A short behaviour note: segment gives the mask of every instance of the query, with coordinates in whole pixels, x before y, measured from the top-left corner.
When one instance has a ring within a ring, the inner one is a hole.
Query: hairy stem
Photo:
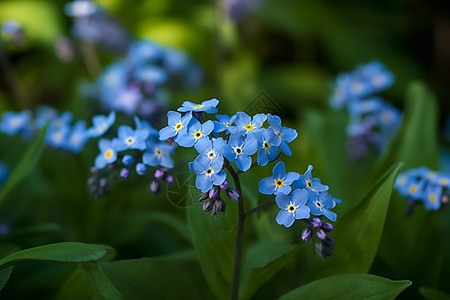
[[[271,206],[276,203],[275,200],[271,200],[256,207],[246,212],[245,215],[246,217],[257,212],[259,212],[258,211]]]

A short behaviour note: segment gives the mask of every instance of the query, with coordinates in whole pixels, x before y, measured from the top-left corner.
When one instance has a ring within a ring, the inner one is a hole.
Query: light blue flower
[[[273,176],[265,178],[260,181],[258,185],[259,187],[259,191],[263,194],[269,195],[274,194],[276,195],[281,194],[289,194],[291,191],[291,184],[301,176],[297,173],[293,172],[286,173],[285,164],[281,161],[276,164],[273,170]]]
[[[90,137],[99,137],[101,136],[109,130],[115,121],[116,117],[115,111],[111,111],[108,116],[101,115],[97,115],[93,117],[92,121],[94,126],[88,129],[88,133]]]
[[[332,221],[336,221],[337,217],[336,213],[330,211],[335,207],[336,203],[331,195],[327,192],[319,193],[315,191],[309,190],[307,192],[308,196],[308,200],[307,204],[311,211],[311,214],[317,216],[323,215]],[[305,190],[307,189],[302,189]]]
[[[163,128],[159,132],[159,140],[166,140],[174,136],[177,143],[181,136],[186,135],[188,126],[192,118],[192,113],[190,112],[186,114],[182,117],[180,113],[174,111],[170,111],[167,113],[168,121],[168,126]]]
[[[253,117],[253,120],[250,116],[243,112],[238,112],[235,117],[235,121],[236,126],[229,127],[229,131],[233,134],[249,134],[247,135],[259,133],[261,127],[267,119],[267,114],[258,114]]]
[[[281,143],[281,137],[272,130],[268,129],[264,129],[258,137],[259,149],[257,160],[258,166],[265,166],[268,162],[272,162],[276,160],[280,155],[280,151],[278,147]]]
[[[436,185],[430,184],[428,185],[427,185],[423,192],[423,196],[422,194],[421,199],[422,200],[424,204],[424,208],[427,210],[439,210],[441,206],[441,204],[443,193],[443,186],[439,185]]]
[[[64,12],[67,16],[77,18],[81,18],[88,17],[94,14],[98,9],[97,5],[94,2],[86,0],[77,0],[75,1],[69,2],[64,5]]]
[[[287,195],[282,193],[277,194],[276,199],[275,199],[278,206],[281,209],[276,218],[276,222],[280,225],[284,225],[286,228],[290,227],[296,219],[308,219],[310,216],[310,208],[306,205],[308,197],[307,193],[305,189],[298,189],[293,191],[291,195]]]
[[[133,118],[136,128],[137,129],[144,129],[148,130],[150,136],[159,137],[159,131],[152,126],[151,124],[144,120],[141,120],[139,117],[135,116]]]
[[[66,111],[57,116],[51,120],[49,126],[49,130],[53,130],[56,131],[64,127],[69,127],[71,122],[73,118],[73,114],[71,112],[67,111]]]
[[[159,165],[166,168],[173,168],[174,163],[170,156],[173,152],[173,147],[166,143],[156,142],[148,142],[147,149],[142,158],[143,163],[150,166],[155,167]]]
[[[204,101],[200,104],[196,104],[189,101],[185,101],[182,105],[182,107],[178,108],[179,113],[180,112],[190,112],[188,111],[195,112],[204,112],[212,114],[216,113],[218,110],[216,107],[220,101],[215,98],[212,99]]]
[[[21,133],[25,133],[30,130],[31,124],[30,125],[31,113],[28,109],[20,112],[3,112],[2,119],[0,123],[0,131],[8,135],[15,135]]]
[[[214,131],[215,133],[219,133],[225,131],[225,134],[231,133],[229,131],[229,127],[230,127],[234,124],[236,116],[232,116],[230,117],[226,115],[216,115],[216,118],[220,121],[213,121],[214,125]]]
[[[100,154],[96,157],[95,162],[95,167],[99,169],[103,169],[107,165],[113,163],[117,160],[117,153],[113,146],[111,141],[106,139],[100,139],[98,145],[100,150]]]
[[[199,155],[193,162],[189,163],[189,168],[197,175],[195,184],[197,188],[201,190],[204,193],[211,189],[215,185],[219,185],[223,183],[226,178],[226,174],[223,170],[219,160],[211,160],[203,155]]]
[[[71,129],[69,124],[64,123],[60,126],[56,127],[49,127],[47,130],[45,138],[46,143],[52,147],[57,149],[62,148],[66,149]]]
[[[144,65],[136,68],[134,72],[135,78],[139,81],[146,84],[160,85],[164,83],[167,79],[168,77],[167,72],[163,69],[159,67],[150,65]]]
[[[128,52],[128,58],[131,63],[136,66],[145,63],[153,63],[162,58],[163,54],[162,48],[157,44],[147,39],[143,39],[132,43]]]
[[[218,165],[222,168],[224,160],[223,153],[224,149],[227,145],[227,142],[222,138],[214,138],[212,139],[203,139],[199,140],[199,142],[195,144],[195,148],[199,153],[199,154],[204,156],[211,160],[211,161],[216,160],[218,161]]]
[[[297,131],[294,129],[289,128],[281,126],[281,118],[275,115],[268,114],[268,118],[270,126],[268,130],[273,129],[276,134],[280,136],[281,140],[279,147],[285,154],[291,156],[292,154],[288,144],[294,140],[298,135]]]
[[[329,187],[325,185],[322,184],[320,179],[318,178],[312,178],[311,172],[313,168],[313,166],[309,165],[307,171],[302,175],[297,180],[293,182],[293,187],[297,189],[304,189],[302,188],[310,189],[313,191],[317,192],[321,192],[328,191]]]
[[[143,163],[137,163],[135,167],[136,171],[137,174],[142,176],[146,174],[148,169],[146,165]]]
[[[108,99],[108,104],[103,107],[117,111],[121,111],[125,113],[130,115],[136,113],[143,99],[142,91],[137,87],[133,86],[128,86],[117,90],[115,94]]]
[[[187,127],[187,132],[179,137],[177,142],[180,146],[185,147],[191,147],[195,144],[200,140],[208,137],[213,130],[214,126],[213,122],[209,120],[202,124],[196,119],[192,118]]]
[[[86,123],[82,120],[79,120],[79,121],[75,123],[69,135],[66,143],[65,146],[66,149],[72,152],[77,153],[81,152],[89,138],[86,127]]]
[[[247,171],[251,166],[252,162],[252,158],[249,156],[254,154],[258,149],[258,143],[256,138],[252,137],[247,138],[244,140],[242,136],[238,135],[234,135],[232,134],[229,139],[228,145],[224,148],[223,152],[225,157],[230,161],[234,161],[239,169],[239,170],[243,171]]]
[[[125,125],[121,125],[118,129],[118,138],[113,139],[113,143],[116,151],[122,151],[130,149],[145,150],[147,146],[146,141],[149,136],[149,131],[146,129],[138,129],[134,130],[129,126]]]
[[[51,107],[43,105],[44,106],[39,106],[36,110],[36,117],[34,122],[34,126],[39,129],[44,127],[48,122],[58,117],[58,111],[55,109]]]

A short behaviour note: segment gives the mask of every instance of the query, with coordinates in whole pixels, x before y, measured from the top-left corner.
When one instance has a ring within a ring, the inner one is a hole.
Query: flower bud
[[[88,181],[88,185],[90,185],[90,186],[94,184],[96,180],[96,177],[89,177],[87,183]]]
[[[154,176],[156,179],[161,179],[163,178],[165,174],[163,173],[165,172],[160,169],[157,169],[156,171],[155,169]]]
[[[226,190],[228,189],[230,184],[228,180],[224,179],[226,180],[220,185],[220,187],[222,190]]]
[[[327,232],[330,232],[334,230],[334,228],[332,224],[328,223],[324,223],[322,226],[322,229]]]
[[[318,229],[316,232],[316,234],[317,238],[321,240],[325,240],[327,236],[325,231],[322,229]]]
[[[156,193],[158,193],[160,190],[160,186],[158,182],[156,181],[152,181],[149,186],[151,192]]]
[[[148,169],[146,165],[142,163],[137,163],[136,166],[136,171],[138,175],[145,175]]]
[[[227,194],[228,198],[233,200],[238,201],[239,197],[240,196],[238,191],[234,189],[230,188],[227,190]]]
[[[336,241],[332,238],[328,236],[327,237],[324,242],[327,245],[331,247],[333,247],[337,245]]]
[[[222,199],[218,198],[218,199],[214,201],[212,209],[212,213],[213,215],[217,215],[222,212],[225,212],[226,208],[226,204]]]
[[[174,137],[172,137],[168,139],[167,138],[166,142],[168,145],[172,145],[174,141]]]
[[[314,228],[318,228],[322,226],[322,222],[319,218],[315,217],[316,218],[312,218],[310,222],[310,223],[313,227]]]
[[[101,178],[99,181],[100,188],[101,187],[106,187],[108,182],[106,178]]]
[[[99,169],[95,167],[91,167],[90,170],[90,172],[95,174],[96,173],[100,170]]]
[[[209,198],[209,193],[207,192],[205,193],[203,193],[199,198],[199,202],[201,202]]]
[[[10,226],[8,224],[4,223],[0,223],[0,235],[5,235],[9,233],[10,231]]]
[[[214,187],[210,189],[209,194],[209,198],[212,199],[216,199],[220,194],[220,190],[216,187]]]
[[[123,165],[128,166],[130,166],[134,164],[134,157],[132,155],[128,154],[127,154],[123,156],[122,161]]]
[[[315,249],[318,255],[324,260],[329,257],[333,255],[334,252],[332,247],[319,240],[318,240],[315,245]]]
[[[174,181],[174,179],[172,175],[168,175],[163,179],[168,183],[173,183]]]
[[[106,167],[111,170],[114,169],[116,168],[114,167],[116,167],[114,163],[110,164]]]
[[[310,227],[308,227],[304,229],[301,235],[301,239],[305,242],[309,241],[312,236],[312,231]]]
[[[125,179],[129,177],[130,175],[130,170],[126,168],[122,168],[120,172],[120,176]]]
[[[207,200],[203,202],[203,204],[202,208],[204,212],[208,212],[211,211],[212,207],[211,201],[209,200]]]
[[[449,202],[449,197],[447,196],[443,196],[442,199],[442,203],[446,204],[447,203]]]

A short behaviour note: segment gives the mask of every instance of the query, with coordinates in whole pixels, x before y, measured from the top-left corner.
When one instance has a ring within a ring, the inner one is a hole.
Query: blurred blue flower
[[[143,163],[137,163],[135,167],[136,169],[136,173],[141,176],[146,174],[148,169],[146,165]]]
[[[268,129],[264,129],[262,133],[258,136],[259,150],[257,160],[258,166],[265,166],[268,162],[272,162],[276,160],[280,155],[280,151],[278,147],[281,143],[281,137],[272,130]]]
[[[189,112],[182,117],[180,113],[174,111],[170,111],[167,113],[168,121],[168,126],[162,128],[159,132],[159,140],[166,140],[172,137],[175,137],[175,142],[178,142],[181,136],[186,135],[188,126],[192,118],[192,113]]]
[[[75,1],[69,2],[64,5],[64,12],[67,16],[71,17],[78,18],[88,17],[92,15],[97,11],[98,7],[94,2],[87,0],[77,0]]]
[[[199,141],[199,140],[207,138],[209,134],[213,131],[214,127],[213,122],[209,120],[202,124],[196,119],[192,118],[187,127],[187,132],[179,137],[177,142],[180,146],[185,147],[191,147]]]
[[[99,169],[103,169],[107,165],[113,163],[117,160],[117,153],[113,146],[111,141],[106,139],[100,139],[98,145],[100,150],[100,154],[96,157],[94,166]]]
[[[122,163],[126,166],[130,166],[134,164],[134,157],[132,155],[128,154],[124,155],[122,159]]]
[[[78,153],[82,151],[86,143],[89,139],[90,138],[87,132],[86,125],[85,121],[81,120],[78,120],[74,125],[68,137],[68,138],[67,142],[65,146],[67,150],[72,151],[70,152]]]
[[[167,80],[168,76],[166,72],[160,67],[149,65],[144,65],[142,66],[138,66],[134,72],[135,78],[139,81],[146,84],[160,85],[162,84]]]
[[[139,117],[135,116],[133,118],[136,128],[137,129],[144,129],[148,130],[149,134],[149,136],[158,137],[159,137],[159,131],[154,128],[151,124],[144,120],[141,120]]]
[[[28,109],[20,112],[3,112],[2,119],[0,123],[0,131],[8,135],[15,135],[21,133],[25,133],[31,129],[31,113]]]
[[[318,178],[312,178],[311,172],[313,168],[313,166],[309,165],[307,170],[304,174],[299,176],[298,180],[294,181],[292,185],[293,185],[293,187],[297,189],[301,189],[306,188],[316,192],[323,192],[328,190],[330,188],[327,186],[322,184],[320,179]]]
[[[283,225],[288,228],[293,224],[296,219],[308,219],[310,216],[310,208],[306,205],[308,197],[308,194],[305,189],[298,189],[293,191],[291,195],[287,195],[283,193],[278,193],[275,200],[278,206],[281,209],[276,218],[276,222],[280,225]]]
[[[115,121],[116,117],[115,111],[111,111],[108,116],[101,115],[97,115],[92,118],[93,125],[94,126],[88,129],[88,133],[90,137],[99,137],[101,136],[109,130]]]
[[[149,131],[146,129],[138,129],[134,130],[129,126],[125,125],[121,125],[118,129],[118,138],[113,138],[113,143],[116,151],[122,151],[126,150],[131,149],[145,150],[147,146],[146,141],[149,136]]]
[[[297,173],[293,172],[286,173],[285,163],[281,161],[276,164],[273,170],[273,176],[265,178],[260,181],[258,185],[259,187],[259,191],[263,194],[269,195],[273,194],[277,195],[280,194],[284,194],[288,195],[291,191],[291,184],[301,176]]]
[[[208,191],[215,185],[219,185],[223,183],[226,178],[226,174],[223,170],[219,160],[211,160],[207,157],[203,155],[199,155],[194,161],[189,163],[189,168],[197,175],[195,184],[197,188],[201,190],[204,193]]]
[[[153,63],[162,58],[163,54],[162,48],[158,45],[152,41],[147,39],[137,41],[133,42],[130,47],[128,53],[128,58],[132,65],[136,66],[147,63]]]
[[[173,168],[174,163],[170,156],[173,152],[173,147],[165,143],[157,142],[149,142],[146,151],[143,155],[142,159],[143,163],[150,166],[155,167],[159,165],[166,168]]]
[[[58,117],[58,111],[55,109],[51,107],[43,105],[44,106],[39,106],[36,110],[36,117],[34,121],[34,126],[39,129],[44,127],[48,122]]]
[[[195,112],[204,112],[212,114],[217,113],[218,109],[216,107],[220,101],[215,98],[212,99],[204,101],[200,104],[196,104],[188,101],[183,102],[182,107],[176,109],[180,112],[190,112],[188,111]]]
[[[270,127],[269,126],[268,130],[273,129],[276,134],[281,137],[281,142],[279,146],[280,149],[287,155],[291,156],[292,154],[288,144],[294,140],[298,135],[297,131],[294,129],[289,128],[281,126],[281,118],[275,115],[268,114],[268,118]]]
[[[256,138],[252,137],[247,138],[244,140],[242,136],[238,135],[234,135],[232,134],[229,139],[228,144],[223,151],[225,157],[230,161],[234,161],[239,169],[239,170],[243,171],[247,171],[251,166],[252,162],[252,158],[249,156],[254,154],[258,149],[258,143]]]
[[[1,34],[7,37],[11,40],[16,44],[18,44],[22,43],[24,36],[24,30],[22,26],[16,21],[13,20],[9,20],[2,23],[1,28]]]

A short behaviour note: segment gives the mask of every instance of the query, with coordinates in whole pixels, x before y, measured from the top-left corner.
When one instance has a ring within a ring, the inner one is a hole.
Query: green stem
[[[246,212],[245,215],[246,217],[252,214],[257,212],[258,211],[271,206],[276,203],[275,200],[271,200],[256,207]]]

